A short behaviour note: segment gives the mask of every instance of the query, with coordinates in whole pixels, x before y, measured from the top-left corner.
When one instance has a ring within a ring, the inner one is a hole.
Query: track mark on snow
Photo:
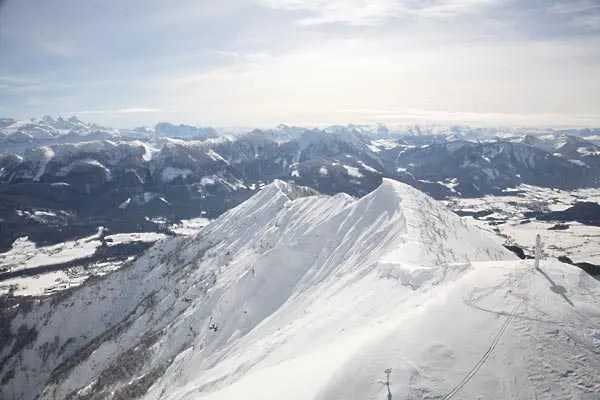
[[[520,302],[512,311],[511,315],[508,316],[486,351],[478,361],[465,376],[447,395],[443,397],[443,400],[447,400],[453,398],[456,394],[460,392],[465,385],[473,378],[485,363],[489,357],[492,353],[507,328],[510,324],[519,308],[523,302]]]

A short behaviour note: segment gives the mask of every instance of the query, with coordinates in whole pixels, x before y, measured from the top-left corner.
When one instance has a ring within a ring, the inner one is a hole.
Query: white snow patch
[[[194,235],[201,231],[202,229],[210,223],[209,219],[202,217],[198,217],[200,218],[195,218],[186,220],[182,220],[181,223],[170,227],[172,231],[179,235],[183,235],[188,236]]]
[[[379,139],[371,142],[371,146],[370,144],[369,147],[373,151],[377,152],[381,151],[381,149],[389,150],[400,146],[401,145],[397,142],[391,139]],[[376,151],[374,150],[372,149],[376,149]]]
[[[360,178],[363,177],[358,168],[346,165],[342,165],[346,170],[348,175],[352,177]]]
[[[154,242],[170,237],[164,234],[152,232],[135,232],[131,233],[122,233],[105,236],[107,240],[108,239],[111,245],[128,243],[135,242]]]
[[[129,143],[129,144],[134,146],[141,147],[144,149],[144,154],[142,155],[142,159],[147,162],[152,160],[153,157],[155,153],[159,153],[160,149],[155,148],[149,145],[149,144],[139,140],[134,140],[130,142]]]
[[[207,155],[211,158],[216,161],[221,161],[227,164],[229,163],[220,155],[212,149],[210,149],[207,151]]]
[[[55,217],[58,215],[54,212],[47,211],[43,211],[37,210],[39,211],[35,211],[32,213],[36,216],[43,217]]]
[[[78,160],[73,162],[69,165],[62,168],[57,173],[58,176],[66,176],[70,174],[75,167],[92,167],[101,169],[105,173],[106,179],[110,180],[112,176],[111,172],[108,168],[98,161],[93,159],[84,159],[82,160]]]
[[[200,183],[203,185],[215,185],[216,183],[216,177],[214,176],[204,176],[203,178],[202,176]]]
[[[55,245],[37,248],[26,236],[15,240],[10,251],[4,253],[0,253],[0,265],[10,270],[14,270],[38,267],[45,265],[62,263],[71,261],[92,255],[100,244],[100,242],[96,241],[95,236],[91,236],[74,241],[69,241]]]
[[[49,147],[45,146],[41,147],[35,151],[36,160],[39,164],[38,169],[33,179],[35,181],[39,181],[43,174],[45,173],[47,165],[55,156],[55,152]]]
[[[131,202],[131,198],[128,198],[117,207],[120,209],[124,209],[128,207]]]
[[[368,149],[374,153],[380,153],[381,151],[381,149],[376,146],[372,144],[368,144],[367,147]]]
[[[178,177],[183,177],[184,179],[193,172],[189,169],[183,169],[172,167],[167,167],[161,171],[161,178],[163,182],[168,182],[172,181]]]
[[[380,172],[376,169],[368,165],[361,161],[358,161],[359,164],[366,170],[370,172],[377,173],[379,173]]]

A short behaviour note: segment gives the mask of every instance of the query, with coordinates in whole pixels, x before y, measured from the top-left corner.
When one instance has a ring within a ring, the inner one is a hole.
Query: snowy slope
[[[13,318],[10,331],[31,332],[26,343],[14,340],[0,349],[0,397],[29,399],[42,392],[41,398],[231,399],[236,398],[285,399],[384,398],[383,369],[392,368],[393,398],[578,398],[593,399],[600,389],[600,283],[573,267],[561,264],[543,263],[543,271],[533,271],[530,265],[517,261],[490,237],[417,190],[389,179],[373,192],[357,201],[347,195],[325,196],[277,181],[208,225],[197,236],[162,241],[132,265],[55,301],[41,302]]]

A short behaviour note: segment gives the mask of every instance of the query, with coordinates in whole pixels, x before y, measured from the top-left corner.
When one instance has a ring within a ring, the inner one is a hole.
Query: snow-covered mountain
[[[74,116],[67,118],[62,117],[54,118],[49,116],[45,116],[40,119],[18,120],[7,118],[0,119],[0,132],[6,137],[10,138],[14,141],[29,139],[43,139],[54,138],[65,135],[76,135],[85,136],[98,131],[107,130],[96,124],[90,123],[86,123]]]
[[[285,126],[233,135],[218,134],[214,129],[161,123],[152,128],[141,128],[128,131],[109,130],[71,118],[45,118],[27,122],[1,119],[0,158],[0,228],[4,233],[0,239],[0,249],[8,249],[14,239],[27,235],[38,244],[50,238],[73,240],[72,228],[57,227],[31,220],[26,216],[39,212],[65,213],[71,216],[70,225],[84,226],[76,234],[89,235],[101,224],[118,233],[131,226],[146,230],[146,218],[166,218],[171,222],[201,216],[214,218],[248,198],[257,190],[275,179],[290,181],[329,194],[342,192],[355,196],[363,196],[376,188],[384,177],[405,182],[439,199],[451,196],[473,197],[502,193],[506,189],[523,184],[564,189],[600,186],[600,148],[592,140],[596,131],[541,131],[488,129],[453,126],[371,127],[351,125],[313,129]],[[20,132],[30,138],[22,142],[14,141]],[[40,136],[37,131],[51,132]]]
[[[154,135],[179,138],[198,139],[204,139],[218,136],[217,131],[213,128],[210,127],[202,128],[182,124],[176,125],[166,122],[162,122],[155,125],[154,130]]]
[[[358,200],[344,194],[329,196],[315,194],[313,190],[275,181],[247,201],[219,217],[196,236],[159,242],[135,263],[59,297],[6,306],[1,326],[4,340],[0,342],[0,397],[4,399],[231,399],[236,398],[303,399],[386,398],[385,370],[391,367],[390,388],[393,398],[596,399],[600,388],[600,283],[573,266],[543,261],[539,270],[515,258],[492,238],[424,194],[407,185],[386,178],[376,190]]]
[[[550,152],[543,150],[541,146],[507,141],[472,142],[463,140],[449,141],[434,141],[423,144],[415,144],[406,138],[395,147],[389,146],[380,150],[380,156],[392,163],[397,170],[406,172],[420,181],[438,182],[450,187],[454,195],[471,196],[494,193],[500,193],[503,189],[517,186],[524,183],[538,186],[571,189],[579,187],[596,186],[600,185],[600,159],[591,146],[587,153],[582,150],[575,155],[566,149],[564,154],[557,149]]]
[[[116,175],[133,167],[140,176],[152,175],[154,181],[172,181],[180,176],[187,183],[199,183],[204,177],[213,175],[233,181],[235,186],[258,184],[277,179],[291,179],[300,184],[309,185],[326,192],[344,191],[353,195],[364,195],[378,185],[382,175],[410,183],[438,197],[449,195],[472,196],[499,192],[505,188],[524,184],[567,189],[600,185],[600,146],[576,136],[558,135],[551,139],[529,135],[517,139],[476,141],[441,135],[409,135],[372,139],[372,134],[356,127],[332,127],[325,129],[305,129],[282,126],[275,130],[258,130],[236,137],[217,137],[214,130],[161,123],[156,128],[162,135],[173,131],[176,137],[180,130],[187,132],[184,136],[197,135],[198,140],[152,136],[143,140],[117,137],[100,140],[81,140],[75,143],[57,142],[42,146],[32,146],[20,152],[6,151],[4,157],[11,157],[9,161],[1,160],[0,180],[5,183],[35,181],[62,182],[66,163],[84,160],[89,165],[91,160]],[[14,154],[23,158],[20,163],[15,161]]]

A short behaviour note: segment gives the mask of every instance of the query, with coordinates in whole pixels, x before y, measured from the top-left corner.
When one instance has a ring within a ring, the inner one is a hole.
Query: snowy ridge
[[[35,338],[12,356],[15,344],[0,348],[0,358],[8,360],[0,366],[0,396],[27,400],[42,392],[41,398],[230,399],[234,398],[289,399],[385,398],[384,387],[378,383],[385,368],[392,368],[393,398],[444,398],[456,388],[463,392],[455,398],[473,398],[485,394],[495,399],[530,398],[542,393],[558,393],[557,399],[578,398],[593,399],[600,387],[596,371],[600,368],[600,284],[574,267],[545,263],[542,273],[519,261],[484,233],[410,186],[385,179],[379,189],[358,200],[346,195],[326,196],[276,180],[246,202],[222,215],[193,237],[162,241],[130,266],[74,292],[57,303],[43,302],[12,320],[11,331],[35,329]],[[2,380],[12,368],[16,375]],[[553,368],[543,369],[547,360]]]

